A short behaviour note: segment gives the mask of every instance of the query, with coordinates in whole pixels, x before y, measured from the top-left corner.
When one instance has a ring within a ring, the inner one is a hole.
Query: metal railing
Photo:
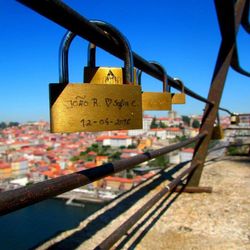
[[[198,187],[211,136],[218,109],[231,113],[228,109],[220,108],[219,106],[228,70],[231,65],[238,72],[243,73],[239,65],[236,43],[236,35],[241,23],[246,30],[249,30],[249,24],[246,19],[247,11],[245,10],[249,5],[249,1],[244,0],[232,1],[227,1],[215,0],[215,4],[222,35],[222,40],[208,96],[208,98],[203,97],[186,87],[184,93],[206,104],[199,135],[182,142],[159,149],[138,155],[130,158],[109,163],[93,168],[52,179],[15,190],[7,191],[0,194],[0,216],[63,193],[95,181],[104,177],[127,169],[131,169],[138,164],[181,148],[194,142],[196,143],[193,159],[190,166],[181,173],[142,207],[115,232],[99,245],[96,249],[106,249],[110,247],[140,218],[164,195],[172,190],[186,177],[189,186]],[[37,1],[29,0],[18,0],[18,1],[65,28],[75,33],[79,36],[100,47],[118,57],[123,59],[120,47],[107,37],[102,30],[62,2],[54,0],[41,0]],[[162,79],[162,73],[158,68],[154,66],[133,51],[134,65],[139,69],[160,80]],[[181,91],[181,84],[168,75],[169,85]]]
[[[137,155],[128,159],[121,160],[106,164],[96,167],[90,169],[84,170],[67,175],[34,184],[30,186],[4,192],[5,193],[0,193],[0,215],[3,215],[38,202],[55,196],[103,178],[109,175],[120,172],[124,170],[129,169],[139,164],[149,160],[168,153],[188,145],[192,143],[200,140],[206,136],[206,132],[193,138],[188,139],[188,140],[156,150]]]

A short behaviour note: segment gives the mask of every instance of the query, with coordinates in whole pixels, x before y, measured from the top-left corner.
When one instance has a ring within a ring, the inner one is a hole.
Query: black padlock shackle
[[[182,88],[181,93],[184,93],[185,88],[184,84],[182,80],[178,78],[173,78],[173,80],[178,82],[181,86],[181,90]]]
[[[127,39],[122,33],[113,26],[110,24],[102,21],[96,20],[90,20],[90,22],[95,24],[106,32],[108,36],[111,36],[115,41],[123,47],[124,58],[125,80],[124,84],[128,84],[133,82],[134,76],[133,67],[134,69],[133,62],[133,56],[129,41]],[[70,31],[67,31],[67,32],[64,36],[61,42],[59,52],[59,82],[62,83],[67,83],[69,82],[68,71],[68,50],[70,45],[76,34]]]
[[[149,63],[153,64],[155,66],[160,70],[162,71],[163,75],[163,92],[170,92],[170,87],[168,83],[168,78],[167,73],[165,69],[161,64],[156,61],[149,61]],[[137,70],[137,79],[138,85],[141,85],[141,78],[142,72],[141,70]]]
[[[95,44],[90,42],[88,46],[87,57],[87,66],[93,68],[97,67],[96,66],[96,46]],[[107,35],[109,34],[105,32]],[[109,38],[113,39],[112,37]]]
[[[68,51],[72,41],[75,38],[76,34],[70,31],[67,31],[64,36],[61,42],[59,50],[59,83],[69,83],[68,68]]]
[[[96,45],[92,43],[89,43],[88,47],[87,58],[87,66],[92,68],[96,67]]]
[[[216,116],[217,120],[217,125],[220,126],[220,122],[219,111],[218,111]]]

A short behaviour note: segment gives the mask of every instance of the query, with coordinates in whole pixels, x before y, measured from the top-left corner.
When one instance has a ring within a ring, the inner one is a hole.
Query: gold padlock
[[[233,113],[230,118],[231,124],[234,125],[238,125],[240,121],[239,117],[240,116],[235,113]]]
[[[185,104],[186,102],[186,96],[184,92],[184,86],[183,82],[179,79],[178,78],[174,78],[174,80],[180,83],[182,87],[182,89],[181,93],[174,93],[170,94],[172,95],[172,104]]]
[[[87,65],[84,69],[84,81],[85,83],[104,84],[123,84],[123,80],[125,77],[124,72],[125,74],[125,72],[124,68],[120,67],[107,67],[99,66],[101,67],[96,67],[96,45],[92,43],[89,43],[88,50],[88,56]],[[133,83],[136,84],[136,70],[134,67],[134,73],[133,71],[134,79]]]
[[[133,78],[133,61],[132,52],[129,44],[122,34],[109,24],[99,21],[92,21],[97,25],[105,30],[109,35],[114,37],[123,47],[126,56],[125,71],[125,77],[122,85],[114,84],[83,84],[69,83],[68,76],[68,49],[71,42],[75,35],[71,32],[67,32],[61,44],[60,51],[60,76],[59,80],[60,84],[49,84],[50,96],[50,110],[51,132],[60,132],[101,131],[127,129],[138,129],[142,128],[142,112],[141,87],[131,83]]]
[[[217,112],[217,123],[213,128],[212,134],[211,137],[212,140],[219,140],[224,138],[224,132],[220,124],[219,112]]]
[[[224,133],[222,127],[219,125],[217,125],[213,127],[213,129],[211,139],[214,140],[219,140],[224,138]]]
[[[167,80],[167,75],[165,69],[159,63],[151,61],[150,63],[157,67],[158,68],[163,72],[163,92],[143,92],[142,95],[142,107],[143,111],[148,110],[172,110],[171,93],[167,90],[169,90],[169,86]],[[137,80],[139,85],[141,85],[141,77],[142,71],[138,70],[137,75]]]

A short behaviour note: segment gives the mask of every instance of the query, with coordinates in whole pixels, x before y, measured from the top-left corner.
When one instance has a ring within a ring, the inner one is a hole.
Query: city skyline
[[[210,2],[160,1],[156,5],[149,1],[142,3],[127,1],[122,6],[113,1],[100,2],[96,1],[87,1],[83,4],[78,1],[66,1],[64,2],[81,14],[89,19],[99,19],[107,21],[117,27],[129,40],[134,51],[146,59],[159,61],[166,69],[168,74],[172,77],[180,77],[187,87],[206,97],[208,93],[214,67],[221,40],[214,4]],[[49,121],[49,112],[48,83],[58,82],[58,51],[60,42],[66,30],[16,2],[1,2],[0,4],[0,15],[2,26],[2,38],[0,42],[2,58],[0,65],[2,72],[2,85],[0,102],[1,108],[1,121],[16,121],[21,122],[43,120]],[[249,82],[248,78],[230,70],[227,79],[221,103],[222,107],[228,108],[231,112],[249,113],[250,95],[248,86]],[[80,38],[76,38],[70,49],[70,80],[77,83],[82,81],[83,68],[86,63],[88,42]],[[243,68],[250,69],[249,40],[245,31],[241,27],[237,38],[240,62]],[[172,107],[181,115],[202,114],[204,104],[187,97],[187,104]],[[103,51],[98,49],[97,58],[97,64],[107,66],[122,65],[121,61]],[[142,80],[142,86],[144,91],[160,91],[162,87],[160,82],[143,73]],[[146,112],[147,114],[159,116],[167,116],[167,111],[162,112]]]

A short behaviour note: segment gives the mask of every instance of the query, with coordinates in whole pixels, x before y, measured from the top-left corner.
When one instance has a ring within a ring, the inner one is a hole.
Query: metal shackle
[[[184,93],[184,85],[182,80],[178,78],[173,78],[173,80],[178,82],[181,86],[181,93]]]
[[[162,71],[163,75],[163,92],[170,92],[170,87],[168,83],[168,78],[167,73],[164,67],[159,63],[155,61],[149,61],[149,63],[153,64],[155,66],[160,70]],[[137,70],[137,79],[138,85],[141,85],[141,78],[142,72],[141,70]]]
[[[110,37],[119,44],[121,44],[123,49],[124,57],[125,80],[125,84],[128,84],[133,82],[134,76],[133,67],[134,69],[133,60],[133,56],[131,48],[129,43],[126,37],[118,30],[113,26],[112,25],[102,21],[96,20],[90,20],[90,22],[95,24],[103,30]],[[69,82],[68,71],[68,50],[70,45],[76,34],[70,31],[68,31],[64,36],[61,43],[59,53],[59,82],[62,83],[67,83]],[[95,47],[94,45],[94,49],[95,51]]]
[[[130,44],[126,37],[116,28],[110,24],[107,23],[102,21],[95,20],[91,20],[90,22],[95,24],[99,27],[103,29],[103,31],[107,33],[107,35],[113,39],[119,44],[122,46],[124,55],[124,59],[125,79],[125,84],[132,83],[134,78],[134,73],[133,69],[134,67],[133,60],[133,56]],[[95,66],[96,45],[90,43],[88,49],[88,65],[91,66],[91,65]]]
[[[68,68],[68,54],[69,48],[73,39],[75,38],[76,34],[70,31],[67,31],[64,36],[61,42],[59,50],[59,83],[69,83]]]

